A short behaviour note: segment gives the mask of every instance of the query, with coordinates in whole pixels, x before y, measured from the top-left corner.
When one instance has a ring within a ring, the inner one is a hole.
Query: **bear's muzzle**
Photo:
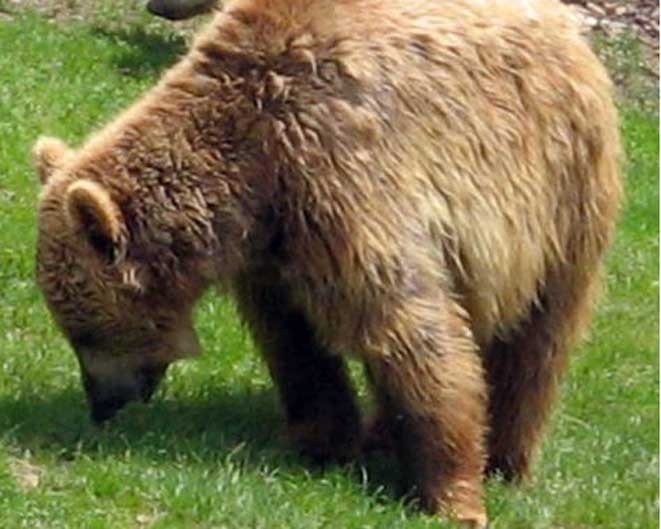
[[[149,402],[165,373],[167,366],[162,366],[143,368],[132,376],[120,381],[114,380],[104,382],[94,378],[86,371],[82,371],[83,382],[90,407],[91,418],[94,423],[99,424],[112,418],[129,402],[136,401]]]

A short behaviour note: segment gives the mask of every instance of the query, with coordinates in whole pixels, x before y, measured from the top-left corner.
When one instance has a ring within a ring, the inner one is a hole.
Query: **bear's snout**
[[[143,367],[128,379],[103,381],[93,377],[83,369],[83,382],[90,407],[91,418],[94,423],[99,424],[112,418],[129,402],[136,401],[149,402],[165,373],[167,366],[159,366]]]
[[[139,373],[140,397],[144,403],[149,402],[163,377],[167,369],[167,365],[160,365],[156,366],[145,367],[141,369]]]
[[[96,400],[92,399],[90,400],[91,412],[91,419],[96,424],[100,424],[114,417],[118,411],[124,407],[131,399],[128,399],[121,396],[117,396],[102,400]]]
[[[91,420],[97,425],[112,418],[129,402],[138,399],[140,394],[135,384],[121,383],[123,384],[103,382],[94,378],[83,370],[83,384],[85,388],[90,409]]]

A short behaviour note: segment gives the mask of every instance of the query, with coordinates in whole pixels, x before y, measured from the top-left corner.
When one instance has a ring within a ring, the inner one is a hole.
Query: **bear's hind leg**
[[[240,289],[238,300],[239,310],[252,329],[254,338],[264,357],[285,409],[290,441],[305,455],[320,463],[330,460],[345,461],[357,456],[361,434],[360,416],[343,358],[327,351],[315,340],[313,332],[303,315],[291,307],[285,290],[271,285],[261,287],[245,282]]]
[[[484,452],[486,412],[486,391],[481,362],[462,310],[449,300],[435,301],[409,299],[387,316],[387,321],[371,336],[364,352],[389,433],[393,437],[408,489],[412,488],[425,510],[442,513],[476,527],[486,527],[487,518],[483,501],[482,481],[485,461]]]
[[[500,473],[506,481],[517,481],[529,477],[531,464],[538,446],[555,398],[559,380],[566,368],[569,348],[588,320],[598,276],[597,270],[585,270],[582,274],[567,272],[559,274],[547,281],[544,293],[538,305],[532,308],[528,320],[506,340],[495,339],[486,352],[485,363],[490,391],[489,405],[490,427],[488,464],[487,473]]]

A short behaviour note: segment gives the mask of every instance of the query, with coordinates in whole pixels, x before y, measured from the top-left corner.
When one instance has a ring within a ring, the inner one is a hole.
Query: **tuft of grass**
[[[0,85],[0,267],[0,528],[73,528],[329,528],[438,527],[438,521],[419,513],[395,494],[397,475],[390,459],[376,456],[344,467],[313,468],[282,443],[282,418],[272,386],[247,334],[239,325],[232,303],[210,294],[198,306],[197,325],[207,353],[200,359],[175,366],[151,406],[131,405],[104,429],[90,427],[75,358],[51,322],[33,281],[37,179],[29,165],[30,147],[40,133],[56,134],[75,144],[143,92],[184,49],[184,37],[165,27],[121,21],[121,16],[52,23],[41,16],[15,13],[15,20],[0,23],[0,67],[4,81]],[[488,487],[488,505],[494,529],[620,528],[645,529],[656,526],[658,511],[658,143],[658,125],[655,116],[624,104],[623,129],[627,154],[627,203],[607,268],[607,289],[589,339],[577,352],[533,483],[515,489],[493,480]]]

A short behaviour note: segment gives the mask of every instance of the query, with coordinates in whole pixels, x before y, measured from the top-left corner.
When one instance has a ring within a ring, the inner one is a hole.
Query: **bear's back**
[[[197,49],[219,69],[240,77],[257,108],[263,143],[286,187],[289,237],[296,267],[305,262],[317,273],[336,259],[371,267],[375,258],[390,262],[398,256],[423,252],[436,261],[445,281],[462,294],[469,312],[484,325],[484,337],[513,325],[529,307],[550,269],[571,254],[597,259],[606,244],[619,198],[617,123],[607,74],[584,42],[566,8],[554,1],[464,1],[432,2],[421,0],[239,0],[229,4],[208,33],[198,39]],[[318,242],[309,229],[310,218],[326,239]],[[341,248],[346,257],[332,255],[330,248]]]

